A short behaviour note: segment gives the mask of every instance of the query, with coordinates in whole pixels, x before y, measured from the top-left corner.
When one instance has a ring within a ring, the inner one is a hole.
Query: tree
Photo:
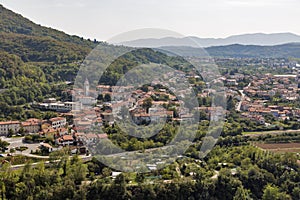
[[[14,133],[15,132],[11,129],[9,129],[8,132],[7,137],[12,137]]]
[[[109,94],[105,94],[104,97],[104,102],[110,102],[112,100],[110,95]]]
[[[5,196],[6,190],[5,183],[1,181],[0,180],[0,185],[1,199],[4,199],[2,200],[6,199]]]
[[[148,98],[144,100],[142,106],[142,107],[146,109],[147,113],[150,107],[151,109],[152,103],[152,98]]]
[[[2,141],[0,138],[0,150],[3,152],[5,152],[6,148],[11,144],[5,141]]]
[[[22,126],[19,130],[19,135],[20,133],[23,137],[25,134],[25,130]]]
[[[97,98],[97,100],[102,101],[104,99],[103,94],[99,94]]]
[[[233,199],[236,193],[235,188],[241,187],[241,185],[242,185],[240,181],[232,177],[231,172],[227,169],[221,169],[216,184],[216,192],[217,190],[216,197],[219,199]]]
[[[242,185],[240,188],[239,186],[236,192],[234,198],[233,196],[233,200],[249,200],[253,198],[250,198],[249,190],[244,189]]]
[[[109,168],[105,167],[102,169],[102,173],[103,177],[109,177],[111,174],[111,170]]]
[[[115,180],[111,187],[111,193],[114,198],[119,199],[130,199],[130,195],[131,196],[126,186],[128,179],[124,173],[122,173],[118,175]]]
[[[22,155],[22,152],[28,149],[28,147],[24,146],[19,146],[21,147],[17,147],[16,150],[21,152]]]
[[[135,181],[140,184],[144,182],[145,177],[143,173],[137,173],[136,176]]]
[[[71,178],[71,180],[74,180],[75,184],[80,185],[82,181],[84,181],[86,177],[88,171],[87,170],[87,165],[82,163],[82,162],[79,158],[79,160],[74,162],[70,167],[70,172],[68,174]]]
[[[270,185],[269,183],[264,190],[262,198],[262,200],[286,200],[291,199],[290,196],[283,192],[280,192],[278,187]]]

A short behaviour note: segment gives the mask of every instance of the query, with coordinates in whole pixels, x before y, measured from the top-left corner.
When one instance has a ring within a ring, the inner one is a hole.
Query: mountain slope
[[[14,13],[14,12],[5,8],[0,4],[0,32],[21,34],[26,35],[35,36],[46,37],[54,39],[63,42],[65,42],[77,44],[88,47],[92,46],[94,44],[90,41],[84,39],[77,36],[72,36],[68,35],[61,31],[56,30],[51,28],[44,27],[40,25],[38,25],[27,19],[22,16],[22,15]]]
[[[65,63],[84,59],[84,58],[98,42],[92,42],[76,36],[71,36],[59,31],[38,25],[23,17],[7,9],[0,5],[0,50],[17,55],[22,58],[23,61],[46,62]]]
[[[198,48],[196,47],[202,47],[221,46],[234,44],[251,45],[260,45],[267,46],[284,44],[289,43],[300,42],[300,36],[290,33],[281,33],[269,34],[258,33],[254,34],[248,34],[232,36],[225,38],[213,39],[215,38],[207,38],[189,37],[179,38],[169,37],[158,39],[148,38],[150,39],[140,39],[131,41],[127,41],[120,43],[127,46],[138,47],[148,47],[152,48],[164,46],[186,46]]]
[[[17,55],[22,58],[23,61],[46,62],[53,62],[57,63],[66,62],[70,62],[83,59],[89,52],[92,48],[84,47],[72,43],[66,42],[62,42],[48,37],[32,36],[10,33],[0,33],[0,49],[9,53]]]
[[[289,43],[291,44],[287,44],[272,46],[268,46],[246,45],[233,45],[216,47],[212,47],[206,48],[206,49],[210,55],[214,56],[231,57],[248,57],[269,58],[284,58],[291,57],[300,58],[300,43]]]

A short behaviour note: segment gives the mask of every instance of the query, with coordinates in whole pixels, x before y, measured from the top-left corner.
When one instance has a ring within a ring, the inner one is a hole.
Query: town
[[[299,101],[299,65],[287,63],[288,64],[272,64],[278,68],[285,68],[290,69],[291,74],[283,75],[274,75],[270,73],[249,75],[238,72],[234,73],[224,73],[218,76],[215,82],[220,82],[225,85],[227,98],[231,97],[234,104],[234,109],[229,104],[226,112],[222,107],[209,105],[211,94],[215,92],[214,89],[205,89],[205,84],[196,73],[189,73],[188,77],[190,81],[189,87],[203,87],[197,94],[199,105],[192,110],[182,107],[184,102],[176,97],[174,93],[159,81],[137,88],[130,86],[120,86],[98,85],[95,90],[90,89],[90,84],[87,78],[84,83],[82,89],[69,90],[65,91],[74,96],[73,101],[60,102],[54,98],[47,98],[42,102],[33,102],[31,107],[44,111],[53,111],[57,113],[58,117],[43,119],[30,118],[25,121],[8,121],[0,122],[0,134],[4,140],[15,135],[22,138],[21,146],[29,147],[27,152],[39,155],[47,155],[51,152],[66,146],[70,148],[72,153],[88,154],[89,152],[85,145],[91,142],[108,139],[109,135],[103,131],[105,126],[111,126],[118,120],[124,121],[131,118],[136,125],[147,125],[154,122],[175,122],[179,123],[183,120],[190,120],[195,116],[195,112],[200,113],[201,119],[210,119],[212,113],[216,116],[221,116],[229,113],[231,109],[239,113],[240,117],[251,120],[255,125],[263,130],[279,130],[288,129],[283,124],[288,124],[290,120],[300,121],[300,109],[294,103]],[[175,80],[182,76],[182,72],[176,71],[169,75]],[[289,129],[299,129],[299,123],[294,123]],[[187,90],[182,90],[180,94],[183,98]],[[34,143],[36,148],[29,148]],[[279,103],[275,100],[279,100],[286,103]],[[282,124],[277,123],[282,120]]]

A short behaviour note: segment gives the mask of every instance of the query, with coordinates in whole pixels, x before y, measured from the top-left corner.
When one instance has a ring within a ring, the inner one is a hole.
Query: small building
[[[65,146],[66,145],[73,145],[74,141],[74,139],[72,135],[65,135],[61,137],[56,140],[56,142],[57,144]]]
[[[143,124],[147,124],[151,122],[151,118],[150,114],[144,113],[134,113],[133,116],[133,120],[136,124],[140,125]]]
[[[105,112],[101,114],[102,121],[106,123],[110,123],[110,124],[114,122],[114,120],[113,113],[109,112]]]
[[[57,118],[52,118],[49,120],[51,125],[54,129],[61,128],[65,127],[67,123],[66,120],[66,118],[60,117],[55,117]]]

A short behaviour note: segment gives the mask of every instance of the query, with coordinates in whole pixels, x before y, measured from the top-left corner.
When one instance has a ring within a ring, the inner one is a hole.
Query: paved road
[[[243,90],[239,90],[239,91],[241,94],[241,99],[238,103],[236,109],[236,111],[240,111],[241,109],[242,102],[243,102],[245,98],[245,93],[244,95]]]
[[[236,108],[236,111],[240,111],[242,103],[244,100],[246,95],[244,94],[244,90],[239,90],[239,91],[241,94],[241,99]],[[247,87],[250,87],[251,85],[251,83],[249,83]]]

